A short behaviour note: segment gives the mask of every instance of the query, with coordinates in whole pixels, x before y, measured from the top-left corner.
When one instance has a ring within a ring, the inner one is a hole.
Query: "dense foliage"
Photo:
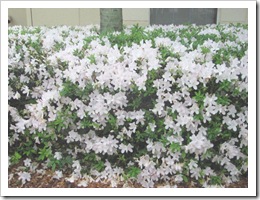
[[[161,181],[173,185],[184,182],[193,181],[204,187],[214,187],[227,185],[238,180],[243,175],[247,175],[248,125],[248,57],[247,52],[248,44],[247,25],[215,25],[197,26],[193,25],[141,27],[137,25],[124,28],[122,32],[99,34],[96,26],[78,27],[25,27],[15,26],[9,28],[8,76],[9,122],[9,167],[22,161],[25,167],[18,174],[22,182],[30,181],[31,173],[43,173],[49,167],[56,173],[53,178],[60,179],[65,173],[70,173],[69,181],[81,180],[81,185],[85,185],[90,181],[109,180],[114,188],[119,181],[136,181],[144,187],[153,187],[155,183]]]

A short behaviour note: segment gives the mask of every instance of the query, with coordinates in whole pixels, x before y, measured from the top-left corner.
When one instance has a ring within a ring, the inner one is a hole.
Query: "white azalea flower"
[[[58,160],[59,160],[63,157],[62,156],[61,152],[55,152],[54,158]]]
[[[16,92],[14,96],[13,95],[13,99],[20,99],[21,96],[19,92]]]
[[[83,180],[79,182],[78,185],[80,187],[87,187],[88,185],[88,181],[84,180]]]
[[[204,136],[200,133],[197,135],[193,135],[190,137],[191,141],[185,148],[186,148],[186,152],[195,153],[197,160],[198,158],[198,156],[204,153],[209,149],[213,147],[213,144]]]
[[[121,151],[121,153],[133,152],[133,146],[131,144],[125,145],[121,143],[119,146],[119,148]]]
[[[63,177],[63,175],[62,171],[55,171],[55,173],[53,177],[53,179],[58,179],[58,180]]]
[[[24,162],[24,166],[29,167],[31,166],[31,159],[27,158],[22,162]]]
[[[154,132],[156,127],[158,127],[154,124],[156,123],[149,123],[149,126],[152,132],[153,131]]]
[[[19,177],[19,178],[17,179],[22,180],[22,184],[25,184],[26,182],[31,180],[31,176],[30,173],[26,172],[20,172],[18,173]]]

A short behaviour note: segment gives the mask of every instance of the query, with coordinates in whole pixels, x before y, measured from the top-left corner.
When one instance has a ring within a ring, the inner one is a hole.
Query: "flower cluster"
[[[9,167],[23,159],[26,167],[30,166],[32,160],[51,168],[55,171],[53,178],[59,179],[71,171],[71,176],[65,179],[70,182],[79,181],[79,186],[87,186],[90,181],[101,181],[110,180],[112,187],[116,187],[118,182],[126,180],[136,181],[144,187],[153,187],[159,181],[176,184],[194,180],[204,187],[221,187],[237,180],[247,172],[248,122],[248,107],[247,102],[248,86],[247,25],[234,25],[176,26],[175,25],[140,27],[136,25],[127,27],[120,33],[109,33],[100,36],[96,26],[76,27],[26,27],[15,26],[9,28],[8,71],[9,131]],[[31,178],[29,172],[18,172],[23,184]]]

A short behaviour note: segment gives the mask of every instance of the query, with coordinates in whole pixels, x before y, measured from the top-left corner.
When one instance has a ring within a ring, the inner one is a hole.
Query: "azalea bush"
[[[175,187],[182,183],[195,182],[198,187],[221,187],[237,181],[243,176],[247,175],[248,141],[248,39],[247,25],[197,25],[175,25],[141,27],[137,25],[127,27],[121,32],[99,34],[99,26],[75,27],[60,26],[56,27],[9,27],[8,73],[9,125],[9,167],[23,165],[17,173],[23,185],[30,180],[33,173],[44,173],[48,168],[54,171],[53,179],[59,179],[69,173],[66,179],[71,182],[78,181],[79,186],[85,186],[92,181],[109,181],[112,187],[116,187],[119,182],[136,182],[145,187],[154,187],[155,183],[163,182]]]

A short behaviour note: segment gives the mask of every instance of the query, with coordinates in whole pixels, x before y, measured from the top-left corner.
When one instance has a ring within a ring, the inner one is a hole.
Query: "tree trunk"
[[[102,33],[110,31],[122,31],[123,26],[122,13],[122,8],[100,8],[100,32]]]

